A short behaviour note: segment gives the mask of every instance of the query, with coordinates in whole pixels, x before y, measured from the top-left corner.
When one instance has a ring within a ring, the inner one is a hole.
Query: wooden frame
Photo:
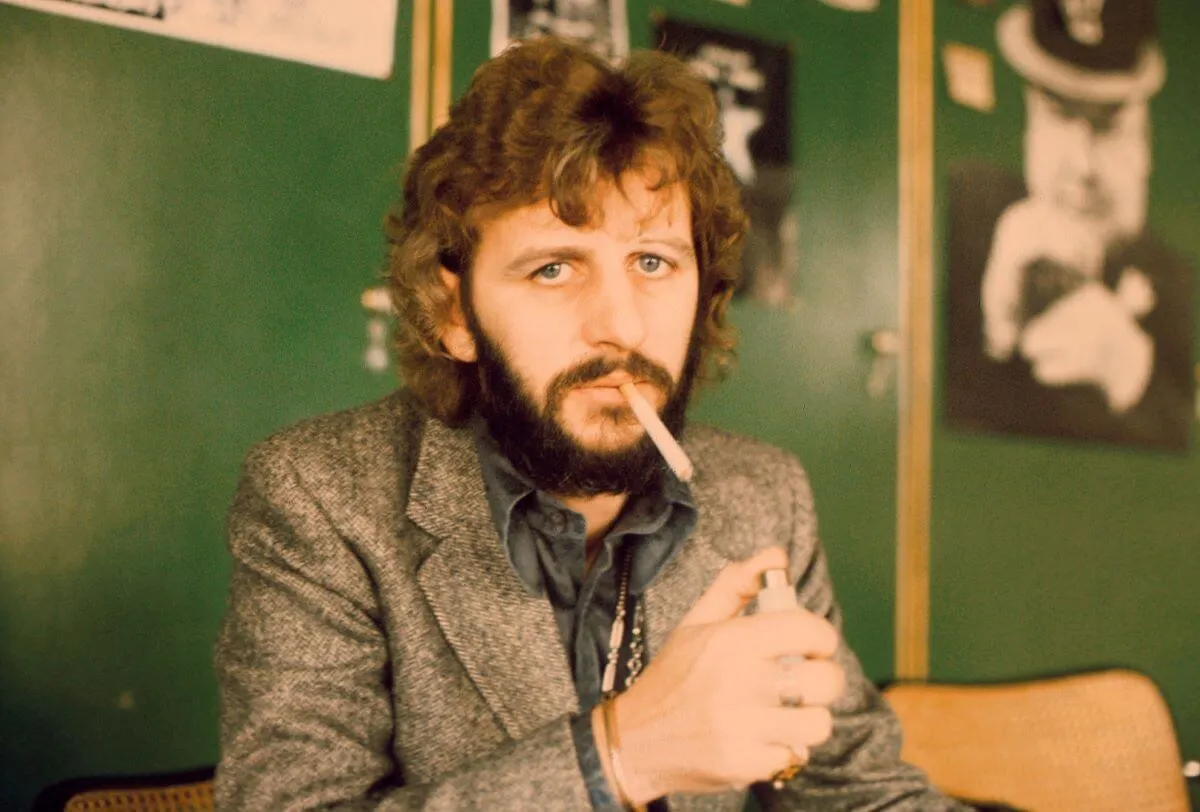
[[[410,108],[410,152],[414,151],[426,141],[435,129],[447,120],[452,93],[453,0],[413,0],[412,11],[411,97]]]
[[[429,135],[430,107],[430,61],[431,0],[413,0],[412,12],[411,82],[410,105],[410,152],[415,150],[426,141]]]
[[[933,197],[934,95],[933,0],[900,0],[899,9],[899,120],[899,171],[900,321],[901,347],[899,372],[897,498],[896,678],[907,680],[926,680],[929,669],[929,565],[933,392]]]

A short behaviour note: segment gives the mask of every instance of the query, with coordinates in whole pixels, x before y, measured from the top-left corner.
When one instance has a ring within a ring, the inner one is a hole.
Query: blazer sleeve
[[[590,805],[566,716],[432,783],[410,783],[392,753],[393,726],[388,645],[369,570],[340,536],[316,497],[307,491],[293,464],[283,454],[258,449],[249,456],[230,514],[229,543],[233,561],[227,610],[216,643],[215,666],[221,697],[220,724],[221,755],[215,782],[217,808],[229,812],[256,810],[449,810],[546,808],[585,809]]]
[[[758,784],[753,788],[763,810],[819,809],[823,812],[846,812],[864,809],[886,809],[890,812],[970,812],[968,808],[936,791],[920,770],[900,760],[901,732],[897,718],[862,669],[857,657],[842,638],[835,658],[845,671],[846,687],[842,697],[831,707],[834,723],[832,738],[812,751],[810,760],[796,778],[777,791],[769,784]],[[835,597],[824,552],[820,544],[810,484],[800,464],[792,460],[788,480],[792,492],[793,522],[790,556],[800,606],[828,619],[841,631],[841,612]]]

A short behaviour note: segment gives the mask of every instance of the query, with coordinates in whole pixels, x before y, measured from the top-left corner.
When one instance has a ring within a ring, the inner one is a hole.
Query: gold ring
[[[795,778],[800,772],[805,762],[797,756],[795,751],[791,751],[792,755],[792,760],[789,765],[773,774],[771,777],[772,786],[777,790],[782,790],[785,783]]]

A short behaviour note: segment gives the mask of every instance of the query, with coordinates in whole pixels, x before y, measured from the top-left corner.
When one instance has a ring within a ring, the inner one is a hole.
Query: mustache
[[[669,372],[640,353],[635,352],[623,359],[600,356],[589,359],[561,373],[552,380],[548,388],[546,407],[547,414],[555,414],[570,389],[587,384],[619,371],[624,371],[632,377],[646,380],[663,390],[669,398],[674,392],[676,384]]]

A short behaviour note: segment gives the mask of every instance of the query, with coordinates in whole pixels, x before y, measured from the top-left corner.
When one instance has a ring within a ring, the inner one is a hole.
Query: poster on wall
[[[791,300],[791,277],[795,272],[797,230],[791,198],[793,183],[790,111],[791,56],[787,46],[760,40],[738,33],[714,29],[665,17],[656,26],[655,39],[659,48],[680,56],[709,81],[716,95],[724,130],[724,154],[743,187],[743,202],[751,223],[744,249],[742,278],[736,295],[773,306],[786,306]]]
[[[982,161],[960,163],[951,169],[948,194],[946,404],[947,424],[964,429],[1185,449],[1194,410],[1192,373],[1194,268],[1158,237],[1147,219],[1152,165],[1151,123],[1154,100],[1167,79],[1167,61],[1158,44],[1153,0],[1110,0],[1092,4],[1063,0],[1034,0],[1009,7],[997,17],[998,71],[1013,70],[1024,88],[1023,166],[1019,173]]]
[[[583,43],[605,58],[614,60],[628,54],[628,28],[625,0],[492,0],[492,24],[490,42],[490,52],[492,56],[499,54],[514,40],[549,35],[567,38]]]
[[[398,0],[0,0],[4,3],[105,24],[304,63],[376,78],[389,78],[393,65]]]

